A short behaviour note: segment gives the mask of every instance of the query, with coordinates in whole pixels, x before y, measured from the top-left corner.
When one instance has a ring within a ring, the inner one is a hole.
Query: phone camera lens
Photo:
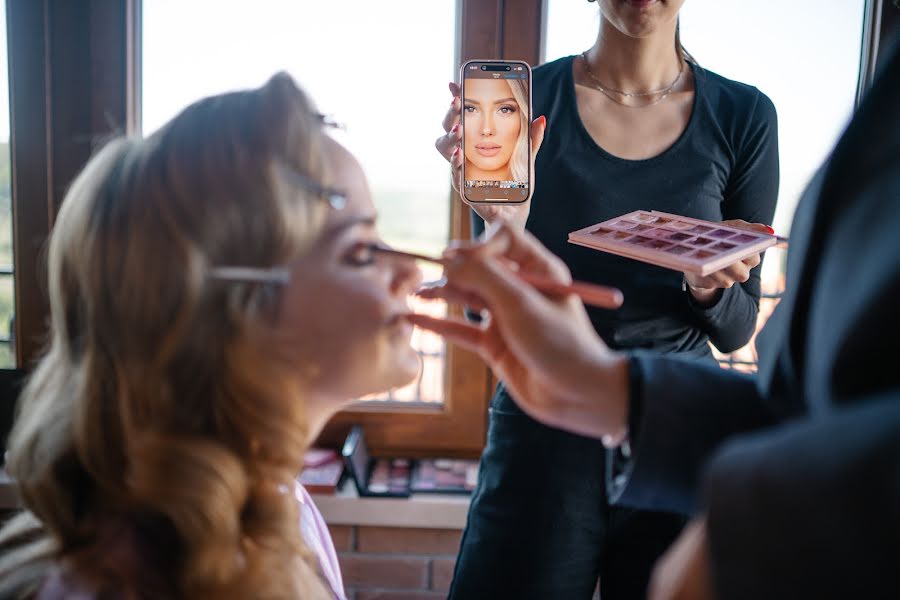
[[[487,66],[486,68],[486,65],[482,65],[481,68],[481,70],[486,70]]]
[[[506,66],[505,69],[506,71],[510,71],[511,69],[511,67],[510,66]]]

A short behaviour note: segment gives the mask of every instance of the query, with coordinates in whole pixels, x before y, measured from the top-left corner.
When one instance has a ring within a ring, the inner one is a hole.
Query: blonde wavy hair
[[[288,75],[278,74],[260,89],[216,96],[195,103],[148,139],[119,139],[107,145],[79,174],[61,208],[49,244],[50,344],[23,392],[15,428],[10,436],[8,468],[18,484],[26,509],[0,532],[0,597],[29,596],[55,567],[102,593],[109,590],[128,598],[330,598],[314,557],[302,544],[294,485],[308,441],[305,414],[288,336],[276,331],[271,297],[257,284],[239,284],[210,280],[207,269],[215,265],[280,266],[304,251],[322,226],[325,203],[286,182],[280,170],[286,166],[327,185],[328,166],[322,157],[322,127],[309,100]]]
[[[508,79],[504,80],[509,84],[514,98],[519,108],[518,112],[520,120],[520,131],[509,164],[510,178],[515,181],[529,181],[530,162],[529,149],[530,125],[528,117],[529,107],[529,97],[526,80],[517,79]]]

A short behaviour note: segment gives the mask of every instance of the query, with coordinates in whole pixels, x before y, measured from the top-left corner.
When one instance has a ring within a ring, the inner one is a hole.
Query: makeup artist
[[[756,88],[726,79],[699,66],[680,45],[677,16],[684,0],[599,0],[599,31],[595,45],[580,55],[560,59],[533,70],[534,114],[543,115],[532,129],[534,150],[541,147],[535,162],[534,195],[530,205],[472,207],[487,222],[499,217],[526,229],[563,260],[576,278],[622,288],[627,303],[618,311],[589,310],[590,323],[609,347],[673,353],[714,364],[708,341],[725,353],[743,346],[754,333],[760,293],[760,260],[758,255],[701,279],[568,244],[568,232],[638,209],[653,209],[710,220],[771,224],[779,186],[776,115],[772,102]],[[605,453],[598,441],[544,427],[520,411],[502,382],[491,404],[489,434],[450,593],[452,600],[487,598],[591,598],[599,578],[603,600],[643,599],[652,565],[686,522],[683,515],[607,507],[605,484]],[[459,120],[460,103],[457,96],[442,123],[447,134],[437,140],[438,150],[458,168],[461,163]]]
[[[610,497],[620,504],[654,510],[703,511],[658,567],[651,590],[651,600],[707,599],[752,600],[865,598],[872,600],[900,598],[895,559],[900,552],[900,372],[897,368],[900,315],[897,298],[900,290],[900,42],[898,38],[880,66],[880,73],[827,162],[815,176],[798,204],[789,252],[786,293],[759,338],[760,371],[753,377],[694,361],[642,352],[630,353],[613,350],[585,325],[588,315],[576,298],[550,300],[509,273],[507,260],[528,271],[570,280],[568,269],[529,234],[506,225],[485,244],[459,249],[447,272],[448,285],[439,291],[444,298],[475,302],[491,312],[487,327],[414,315],[410,320],[480,353],[510,388],[519,405],[532,417],[549,426],[617,445],[627,438],[631,450]],[[529,549],[546,558],[543,540],[535,534]]]

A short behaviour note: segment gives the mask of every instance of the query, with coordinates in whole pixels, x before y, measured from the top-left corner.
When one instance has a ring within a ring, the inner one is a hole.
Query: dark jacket
[[[900,598],[900,354],[900,80],[900,45],[895,44],[879,75],[824,167],[817,173],[800,202],[791,232],[786,293],[759,339],[760,369],[756,378],[663,357],[635,356],[632,428],[633,454],[613,499],[620,503],[649,509],[678,510],[701,508],[707,510],[715,583],[720,599],[836,598]]]

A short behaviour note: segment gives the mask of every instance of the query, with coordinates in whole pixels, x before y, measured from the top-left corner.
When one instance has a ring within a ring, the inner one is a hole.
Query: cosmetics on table
[[[324,494],[332,494],[340,484],[344,474],[344,464],[341,457],[334,450],[326,449],[312,448],[304,455],[304,468],[300,475],[299,481],[309,493]]]
[[[412,493],[469,494],[474,490],[477,481],[478,469],[478,460],[441,459],[374,458],[369,456],[362,426],[354,426],[348,436],[341,451],[347,472],[353,481],[359,497],[407,497]]]
[[[348,473],[354,482],[359,496],[400,497],[408,497],[410,493],[410,485],[411,463],[410,459],[394,458],[374,458],[370,457],[361,426],[354,426],[343,445],[342,453]]]
[[[746,230],[713,222],[660,212],[639,210],[569,233],[568,242],[671,269],[705,276],[760,252],[784,240],[772,234]]]
[[[413,466],[411,488],[414,493],[431,493],[470,494],[474,489],[477,482],[478,470],[478,461],[474,460],[439,459],[422,459],[415,462]]]

